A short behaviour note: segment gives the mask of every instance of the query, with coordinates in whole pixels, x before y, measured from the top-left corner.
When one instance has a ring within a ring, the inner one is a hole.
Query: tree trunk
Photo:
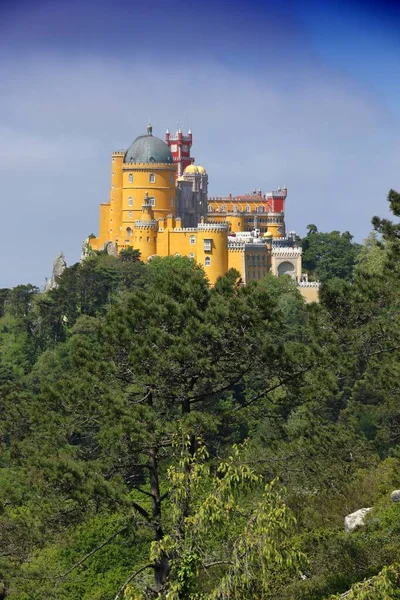
[[[154,541],[160,541],[164,537],[161,520],[162,515],[161,506],[161,499],[158,474],[158,467],[157,448],[152,448],[149,453],[149,462],[150,482],[152,498],[152,516],[154,531]],[[164,555],[155,563],[154,572],[154,577],[155,591],[158,592],[162,589],[170,570],[168,556]]]

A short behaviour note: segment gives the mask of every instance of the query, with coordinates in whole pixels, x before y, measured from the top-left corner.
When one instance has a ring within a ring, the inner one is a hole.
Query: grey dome
[[[151,125],[147,127],[148,134],[136,138],[127,151],[124,158],[125,163],[162,163],[173,164],[173,158],[168,145],[163,141],[157,137],[153,137]]]

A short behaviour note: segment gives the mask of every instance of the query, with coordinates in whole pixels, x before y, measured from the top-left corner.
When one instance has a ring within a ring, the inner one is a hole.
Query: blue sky
[[[0,288],[29,282],[42,286],[56,254],[63,249],[69,265],[79,259],[81,242],[90,233],[97,233],[99,204],[109,199],[111,151],[129,146],[135,137],[143,133],[150,115],[156,136],[163,137],[165,129],[190,125],[194,136],[193,154],[208,170],[210,195],[238,194],[260,187],[266,192],[286,183],[288,190],[286,219],[288,227],[304,235],[307,223],[315,223],[321,231],[350,230],[359,242],[368,235],[373,214],[387,215],[386,195],[389,188],[400,188],[400,5],[391,2],[271,1],[179,3],[156,0],[150,3],[77,0],[0,0],[0,184],[3,212],[0,226],[4,252],[0,265]]]

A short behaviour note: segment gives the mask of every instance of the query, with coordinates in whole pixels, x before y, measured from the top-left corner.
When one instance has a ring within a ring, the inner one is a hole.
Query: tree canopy
[[[56,288],[45,293],[29,284],[0,292],[0,600],[252,600],[318,600],[338,598],[399,598],[400,503],[390,502],[390,492],[399,487],[400,468],[399,415],[400,313],[399,224],[374,217],[375,233],[359,248],[348,233],[321,234],[311,225],[303,247],[309,272],[323,281],[319,304],[306,305],[294,283],[287,277],[270,277],[244,286],[233,269],[211,289],[201,267],[185,257],[156,258],[144,265],[136,252],[123,253],[119,258],[98,252],[63,272]],[[343,518],[361,507],[373,507],[363,527],[346,534]],[[394,216],[400,216],[397,192],[388,193]]]

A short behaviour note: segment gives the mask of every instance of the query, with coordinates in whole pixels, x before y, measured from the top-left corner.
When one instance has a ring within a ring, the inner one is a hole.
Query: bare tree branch
[[[216,566],[224,565],[225,566],[232,566],[234,562],[225,560],[218,560],[220,561],[215,561],[210,563],[204,564],[202,564],[202,567],[206,569],[209,568]]]
[[[149,568],[154,568],[154,564],[150,563],[146,565],[145,565],[130,575],[118,591],[116,595],[113,600],[119,600],[119,599],[125,590],[128,584],[138,575],[145,570]]]
[[[140,514],[148,521],[150,521],[150,516],[148,512],[141,506],[137,503],[136,502],[132,502],[132,505],[135,510]]]
[[[127,530],[127,526],[126,526],[116,532],[112,535],[105,541],[87,554],[81,559],[72,566],[72,567],[62,574],[55,577],[51,578],[51,580],[56,580],[61,579],[65,577],[70,574],[73,570],[80,566],[90,557],[112,541],[116,537]]]

